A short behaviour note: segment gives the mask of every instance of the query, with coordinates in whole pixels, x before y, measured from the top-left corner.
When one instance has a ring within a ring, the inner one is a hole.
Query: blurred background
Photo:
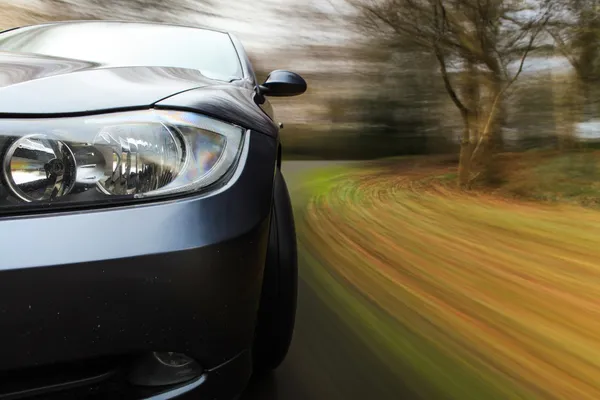
[[[276,375],[253,382],[244,399],[600,399],[600,212],[600,152],[600,5],[592,0],[268,0],[253,3],[241,0],[2,0],[0,29],[51,20],[80,19],[154,20],[213,27],[234,32],[246,46],[261,80],[273,69],[290,69],[303,75],[310,87],[302,97],[271,100],[283,128],[284,171],[294,202],[300,250],[300,284],[298,322],[290,356]]]
[[[516,74],[524,51],[530,47],[519,77],[495,104],[493,121],[486,134],[510,150],[526,150],[536,147],[552,147],[560,139],[595,139],[594,83],[598,75],[597,6],[595,1],[509,1],[487,0],[476,10],[479,1],[462,0],[446,2],[431,0],[414,3],[404,0],[308,0],[301,2],[286,0],[265,0],[253,5],[241,0],[129,0],[125,1],[43,0],[2,0],[0,29],[50,20],[93,19],[152,20],[214,27],[236,33],[251,55],[260,80],[276,67],[298,71],[311,83],[309,92],[301,98],[274,101],[279,119],[285,122],[284,142],[288,159],[369,159],[404,155],[457,153],[465,130],[461,107],[468,107],[474,116],[469,124],[483,125],[495,96]],[[456,17],[436,16],[433,6],[439,3],[442,10],[459,13]],[[436,53],[441,54],[450,86],[445,85]],[[451,92],[457,93],[463,105],[455,103]],[[535,35],[534,44],[527,43]]]

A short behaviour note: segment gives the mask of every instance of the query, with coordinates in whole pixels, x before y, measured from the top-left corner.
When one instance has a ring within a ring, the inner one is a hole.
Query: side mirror
[[[307,83],[301,76],[293,72],[282,70],[276,70],[271,72],[263,84],[259,86],[260,91],[262,95],[269,96],[280,97],[295,96],[303,94],[307,89]]]

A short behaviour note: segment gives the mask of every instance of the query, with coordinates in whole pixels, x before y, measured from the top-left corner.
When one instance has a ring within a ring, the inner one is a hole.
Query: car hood
[[[0,52],[0,115],[22,115],[71,114],[144,107],[148,107],[160,100],[191,89],[204,87],[225,82],[209,79],[196,70],[165,67],[108,67],[85,61],[34,55]]]

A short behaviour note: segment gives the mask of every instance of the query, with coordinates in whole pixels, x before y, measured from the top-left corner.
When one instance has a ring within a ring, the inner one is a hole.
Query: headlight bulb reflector
[[[68,194],[74,186],[76,179],[76,169],[74,156],[69,147],[60,141],[54,140],[43,134],[33,134],[16,139],[8,149],[4,158],[3,166],[4,176],[8,186],[15,196],[26,202],[39,201],[50,201]]]
[[[177,176],[185,164],[185,144],[168,127],[161,124],[127,124],[104,127],[93,140],[93,146],[104,155],[104,159],[108,160],[103,176],[98,181],[98,186],[103,193],[111,195],[126,195],[149,192],[164,187],[173,181]]]

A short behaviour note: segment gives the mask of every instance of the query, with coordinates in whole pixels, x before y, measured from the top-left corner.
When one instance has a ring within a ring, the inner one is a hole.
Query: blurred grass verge
[[[517,197],[534,200],[571,203],[586,206],[600,206],[600,153],[596,151],[586,151],[584,152],[573,152],[564,154],[548,152],[532,152],[526,157],[520,157],[515,164],[507,181],[499,190],[506,195],[512,194]]]
[[[600,292],[600,271],[597,238],[600,233],[600,212],[579,205],[595,205],[600,193],[597,185],[598,155],[594,152],[564,154],[540,152],[506,157],[513,167],[509,180],[493,191],[460,192],[455,189],[454,170],[437,161],[429,163],[415,157],[367,163],[361,168],[338,167],[316,171],[304,177],[307,206],[296,204],[299,240],[308,267],[300,273],[346,321],[349,327],[421,398],[482,399],[600,399],[600,308],[596,300]]]
[[[421,399],[481,399],[534,398],[530,396],[511,396],[509,387],[500,379],[491,383],[479,378],[479,374],[459,360],[453,359],[417,331],[400,323],[375,302],[336,272],[336,267],[329,263],[337,261],[321,254],[323,249],[317,249],[314,245],[319,238],[310,227],[311,221],[305,206],[307,198],[327,193],[330,188],[353,171],[352,167],[328,167],[305,175],[302,194],[295,196],[295,210],[297,220],[301,262],[307,268],[300,271],[301,277],[315,289],[315,293],[339,315],[346,324],[348,330],[354,332],[377,357],[394,372],[399,380]]]

